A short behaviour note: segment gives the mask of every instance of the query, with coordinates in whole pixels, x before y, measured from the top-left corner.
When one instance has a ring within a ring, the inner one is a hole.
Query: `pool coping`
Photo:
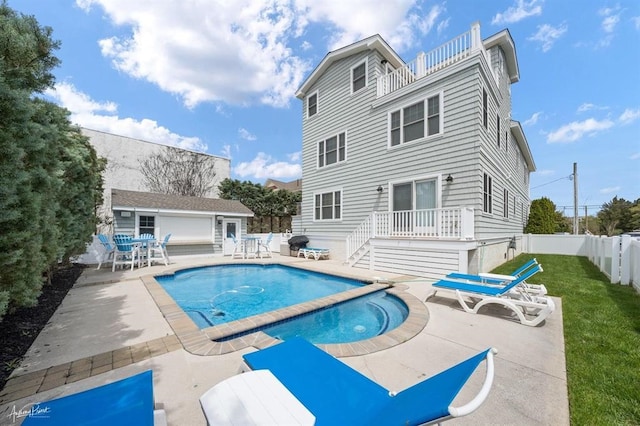
[[[262,349],[281,341],[262,332],[258,331],[220,342],[215,340],[244,333],[262,326],[287,319],[377,291],[383,290],[399,298],[408,306],[409,315],[401,325],[386,333],[372,338],[354,342],[335,344],[318,344],[317,346],[335,356],[343,357],[363,355],[390,348],[411,339],[423,330],[429,320],[428,308],[416,297],[405,291],[408,286],[387,281],[376,282],[354,289],[235,321],[211,327],[200,329],[155,279],[155,275],[170,275],[183,269],[195,269],[182,267],[159,274],[145,275],[140,278],[164,317],[186,351],[195,355],[206,356],[226,354],[250,347]],[[305,270],[309,269],[288,264],[270,262],[265,264],[285,266]],[[216,263],[215,266],[243,264],[238,262]],[[329,274],[343,278],[354,278],[338,273]]]

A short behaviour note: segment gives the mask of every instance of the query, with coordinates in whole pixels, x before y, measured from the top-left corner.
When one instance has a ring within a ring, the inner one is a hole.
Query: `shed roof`
[[[112,209],[128,210],[131,209],[150,209],[180,211],[193,211],[232,214],[240,216],[254,216],[253,212],[239,201],[214,198],[208,198],[154,193],[133,191],[118,189],[111,189],[111,196]]]

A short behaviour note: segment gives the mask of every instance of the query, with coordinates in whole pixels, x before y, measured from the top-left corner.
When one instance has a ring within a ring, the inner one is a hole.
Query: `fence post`
[[[632,266],[631,259],[631,251],[630,247],[631,241],[631,236],[627,235],[623,235],[621,238],[620,251],[621,249],[620,258],[620,284],[625,285],[630,285],[631,270]]]
[[[615,284],[620,282],[620,247],[621,241],[620,237],[611,237],[611,271],[610,269],[611,278],[610,279],[611,283]]]

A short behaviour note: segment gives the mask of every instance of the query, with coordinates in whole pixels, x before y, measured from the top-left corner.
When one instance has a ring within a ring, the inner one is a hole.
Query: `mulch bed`
[[[18,367],[24,355],[40,332],[48,322],[55,311],[81,274],[85,266],[77,263],[55,271],[51,284],[45,284],[42,289],[42,293],[38,299],[38,304],[34,307],[18,309],[14,312],[6,315],[0,323],[0,336],[2,336],[2,345],[0,345],[0,389],[2,389],[14,369]]]

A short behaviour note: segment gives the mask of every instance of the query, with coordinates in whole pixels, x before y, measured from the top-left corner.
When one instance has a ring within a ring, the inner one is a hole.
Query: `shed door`
[[[233,240],[233,236],[235,236],[236,240],[240,241],[242,237],[241,232],[241,219],[223,219],[223,255],[232,255],[234,250],[235,245]]]

